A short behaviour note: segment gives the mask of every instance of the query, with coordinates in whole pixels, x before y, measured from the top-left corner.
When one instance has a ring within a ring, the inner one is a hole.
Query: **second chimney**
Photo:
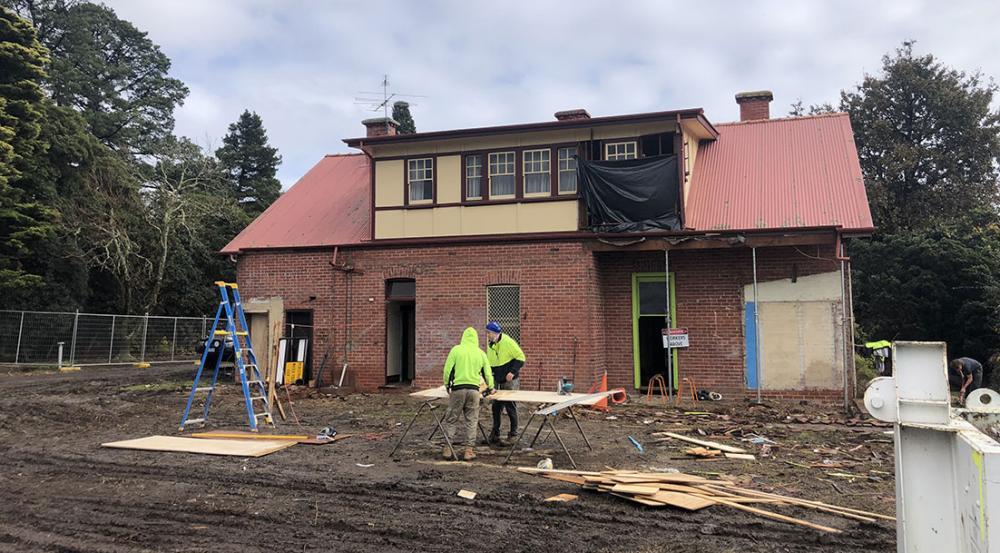
[[[771,91],[763,90],[761,91],[742,92],[736,94],[735,98],[737,103],[740,107],[740,121],[763,120],[769,119],[769,104],[773,99],[773,95]]]
[[[375,118],[363,120],[362,123],[366,128],[367,132],[365,136],[369,137],[392,136],[396,136],[399,123],[393,119],[388,117]]]
[[[573,109],[571,110],[559,111],[554,114],[555,118],[560,121],[574,120],[587,119],[591,118],[590,114],[584,109]]]

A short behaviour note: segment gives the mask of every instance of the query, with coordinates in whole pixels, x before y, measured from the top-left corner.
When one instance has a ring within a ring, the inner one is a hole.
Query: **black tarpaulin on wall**
[[[637,159],[614,161],[590,161],[578,159],[577,170],[580,189],[590,216],[590,225],[593,230],[605,232],[631,232],[657,229],[680,230],[680,220],[678,194],[679,185],[676,154]]]

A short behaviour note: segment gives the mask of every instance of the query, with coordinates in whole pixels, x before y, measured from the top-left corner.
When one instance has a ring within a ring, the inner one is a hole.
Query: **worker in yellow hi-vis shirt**
[[[487,354],[493,373],[493,377],[499,390],[519,390],[519,373],[526,360],[524,353],[516,341],[507,334],[502,332],[502,328],[498,322],[489,322],[486,327],[488,341]],[[510,422],[508,440],[516,439],[518,431],[517,403],[509,401],[498,401],[494,400],[492,408],[492,430],[488,440],[492,444],[502,444],[499,437],[503,411],[506,411]]]

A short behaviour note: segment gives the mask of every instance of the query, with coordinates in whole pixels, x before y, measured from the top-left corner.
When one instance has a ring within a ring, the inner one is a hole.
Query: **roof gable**
[[[357,244],[369,239],[371,212],[370,183],[370,165],[367,156],[360,154],[327,155],[314,166],[295,184],[222,249],[221,253],[237,253],[244,250],[267,248],[291,248],[318,247]]]
[[[685,209],[685,225],[696,230],[726,230],[773,229],[834,226],[856,231],[871,231],[873,226],[857,152],[848,114],[839,113],[805,117],[752,121],[717,125],[719,140],[700,143]]]

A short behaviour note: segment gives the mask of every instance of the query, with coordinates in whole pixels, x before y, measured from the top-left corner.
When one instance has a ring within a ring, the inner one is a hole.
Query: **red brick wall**
[[[283,296],[286,309],[314,310],[314,369],[328,348],[333,348],[324,381],[329,383],[344,361],[347,316],[346,291],[350,280],[351,351],[349,381],[364,389],[373,389],[385,383],[385,280],[393,278],[413,278],[416,282],[416,386],[435,386],[441,384],[441,368],[448,351],[469,324],[482,332],[487,284],[516,284],[521,286],[521,344],[529,359],[522,375],[522,388],[533,389],[554,389],[559,376],[573,376],[574,342],[577,389],[588,387],[596,375],[608,369],[610,386],[632,388],[631,273],[663,271],[663,252],[592,253],[574,242],[531,243],[341,250],[337,262],[355,267],[350,275],[331,268],[332,251],[275,251],[244,254],[239,258],[238,277],[243,297]],[[730,397],[744,396],[743,365],[744,352],[742,290],[751,280],[750,250],[673,251],[670,268],[676,276],[677,322],[691,331],[691,347],[679,352],[681,375],[694,377],[699,387],[717,390]],[[758,277],[760,281],[780,279],[836,270],[831,247],[758,249]],[[843,392],[807,390],[800,396],[837,398]]]
[[[688,327],[691,347],[678,350],[679,377],[692,377],[699,388],[717,391],[728,397],[745,395],[744,370],[743,287],[752,282],[752,259],[750,249],[675,251],[670,254],[670,270],[675,275],[676,317],[678,327]],[[631,274],[639,272],[664,272],[663,252],[631,253],[598,253],[605,314],[608,321],[607,356],[609,379],[619,385],[632,385],[633,377],[631,312]],[[834,247],[758,248],[758,282],[791,278],[793,273],[802,276],[836,270],[839,266],[832,260]],[[843,393],[837,389],[820,394],[834,398]]]

